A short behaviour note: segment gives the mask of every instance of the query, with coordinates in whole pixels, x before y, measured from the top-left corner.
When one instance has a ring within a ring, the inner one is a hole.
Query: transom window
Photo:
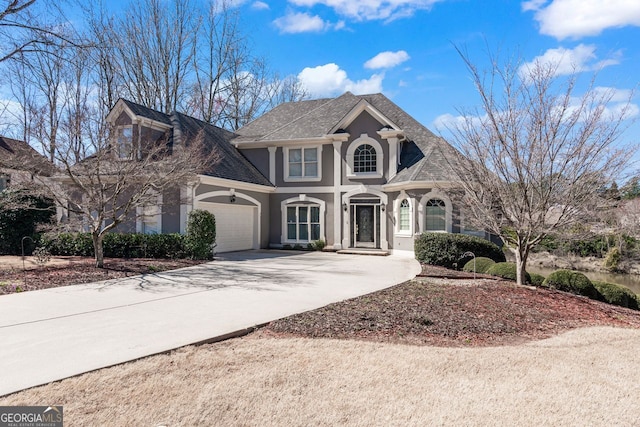
[[[288,176],[294,178],[318,177],[318,151],[317,146],[313,148],[306,148],[288,149]]]
[[[354,172],[358,173],[377,172],[377,156],[376,151],[374,147],[368,144],[363,144],[356,148],[354,155]]]
[[[426,204],[426,231],[446,231],[446,206],[444,201],[440,199],[429,199]]]
[[[289,205],[286,210],[287,212],[287,240],[297,242],[312,242],[320,239],[320,207],[316,205]]]
[[[408,199],[403,199],[400,204],[399,213],[399,231],[406,231],[406,232],[410,231],[410,205]]]

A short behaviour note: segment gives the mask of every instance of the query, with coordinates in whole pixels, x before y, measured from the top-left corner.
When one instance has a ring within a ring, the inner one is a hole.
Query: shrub
[[[599,281],[592,281],[592,283],[602,297],[602,300],[610,304],[621,306],[638,310],[639,309],[636,295],[629,289],[621,285]]]
[[[33,240],[25,239],[24,244],[25,254],[31,254],[36,245],[35,243],[38,239],[37,227],[41,224],[51,223],[55,214],[55,210],[52,200],[25,195],[19,192],[10,190],[0,191],[0,254],[17,255],[21,255],[22,251],[23,237],[28,236]],[[12,202],[26,206],[20,208],[12,206]]]
[[[486,272],[487,274],[499,277],[510,280],[516,280],[516,273],[517,271],[516,264],[511,262],[500,262],[491,266]],[[531,278],[529,274],[525,272],[525,283],[531,283]]]
[[[422,234],[416,238],[414,246],[416,259],[423,263],[450,268],[455,268],[463,265],[473,257],[463,257],[466,252],[471,252],[477,257],[486,257],[498,262],[506,261],[504,254],[497,245],[481,238],[462,234],[436,233],[427,233]]]
[[[213,259],[213,247],[216,237],[216,229],[215,218],[213,214],[204,210],[194,210],[189,213],[187,228],[187,232],[185,242],[187,253],[192,259]]]
[[[186,256],[185,237],[179,234],[163,234],[147,235],[141,234],[107,233],[103,239],[104,256],[111,258],[181,258]],[[41,246],[53,255],[72,256],[94,256],[92,239],[90,233],[50,233],[42,236],[40,240]]]
[[[322,251],[326,245],[326,243],[324,240],[320,239],[321,240],[312,241],[314,242],[309,243],[309,249],[311,249],[317,251]]]
[[[557,270],[549,275],[545,280],[543,284],[545,286],[563,291],[585,296],[586,296],[592,299],[601,299],[602,297],[589,279],[583,274],[578,272],[567,270]]]
[[[485,257],[475,257],[475,273],[486,273],[489,267],[490,267],[496,263],[495,261],[489,258]],[[474,272],[474,260],[472,259],[465,264],[462,271],[469,272]]]
[[[538,287],[543,285],[545,278],[544,276],[536,273],[530,273],[531,284]]]
[[[613,247],[608,251],[603,263],[603,265],[608,271],[613,272],[618,271],[619,267],[619,264],[621,260],[621,255],[620,251],[618,247]]]
[[[49,251],[52,255],[65,256],[94,256],[94,250],[91,235],[88,233],[48,233],[40,237],[40,244]]]

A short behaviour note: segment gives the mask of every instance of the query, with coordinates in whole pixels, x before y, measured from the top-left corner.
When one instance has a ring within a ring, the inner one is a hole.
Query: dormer
[[[151,109],[120,98],[106,117],[107,122],[111,127],[111,149],[118,159],[127,160],[142,158],[145,146],[156,144],[162,141],[166,144],[168,134],[172,127],[169,115]]]

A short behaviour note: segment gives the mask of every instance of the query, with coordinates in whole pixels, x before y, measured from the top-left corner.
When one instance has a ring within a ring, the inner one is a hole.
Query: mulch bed
[[[0,269],[0,295],[6,294],[78,284],[159,272],[195,265],[205,262],[200,260],[144,259],[105,259],[103,268],[96,268],[94,260],[80,258],[63,265],[49,266],[23,271],[17,268],[9,269]]]
[[[640,312],[619,307],[558,291],[516,285],[508,281],[465,278],[456,272],[435,267],[423,268],[423,274],[430,274],[434,277],[421,277],[381,291],[282,319],[269,324],[260,333],[269,336],[289,336],[321,338],[355,339],[419,345],[454,346],[488,346],[512,344],[549,337],[573,328],[591,326],[614,326],[640,328]]]

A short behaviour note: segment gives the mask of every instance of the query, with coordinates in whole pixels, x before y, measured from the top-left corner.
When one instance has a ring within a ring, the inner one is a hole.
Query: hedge
[[[476,273],[486,273],[489,268],[497,262],[489,258],[485,257],[478,257],[469,261],[463,266],[463,271],[468,272],[474,272],[474,267]]]
[[[578,272],[567,270],[557,270],[549,275],[544,281],[543,285],[552,288],[580,295],[586,296],[592,299],[602,299],[602,297],[591,281],[583,274]]]
[[[465,265],[472,257],[462,255],[467,252],[471,252],[477,257],[484,257],[489,258],[497,262],[505,262],[505,256],[499,247],[493,243],[478,237],[461,234],[439,233],[433,233],[425,232],[416,238],[414,246],[415,254],[416,259],[422,263],[450,268],[459,268]]]
[[[190,256],[185,247],[185,237],[180,234],[139,234],[107,233],[104,237],[104,256],[112,258],[182,258]],[[52,255],[67,256],[94,256],[93,241],[90,233],[59,233],[55,234],[46,234],[41,237],[39,244],[47,249]]]
[[[599,281],[592,281],[592,283],[602,297],[603,301],[607,302],[607,303],[637,310],[639,309],[637,297],[631,290],[621,285]]]
[[[501,262],[493,265],[485,272],[490,275],[499,277],[510,280],[516,281],[517,267],[515,263],[509,262]],[[531,283],[531,277],[529,273],[525,272],[525,283]]]

